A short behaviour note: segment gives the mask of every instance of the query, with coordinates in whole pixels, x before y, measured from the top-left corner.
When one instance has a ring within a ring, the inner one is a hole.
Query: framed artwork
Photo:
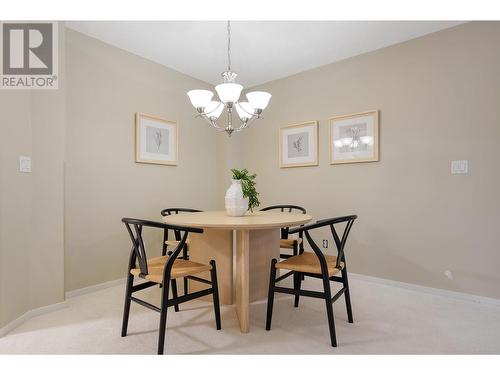
[[[291,167],[314,166],[318,165],[318,121],[311,121],[303,123],[281,127],[279,131],[279,151],[280,167],[283,168]]]
[[[329,119],[329,134],[330,164],[337,164],[379,161],[379,114],[378,110],[365,112],[335,117]]]
[[[144,163],[170,165],[177,165],[178,153],[178,144],[177,139],[178,135],[177,126],[175,122],[148,115],[141,113],[136,113],[136,163]]]

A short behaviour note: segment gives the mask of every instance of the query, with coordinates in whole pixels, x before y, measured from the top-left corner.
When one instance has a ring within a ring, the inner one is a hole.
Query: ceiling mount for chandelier
[[[247,101],[240,101],[240,96],[243,86],[235,83],[237,74],[231,70],[231,35],[230,20],[227,24],[228,45],[227,49],[228,59],[228,69],[221,74],[223,78],[223,83],[216,86],[215,89],[220,101],[212,100],[214,93],[208,90],[192,90],[187,93],[191,101],[192,105],[196,108],[199,117],[203,118],[213,127],[219,131],[224,131],[230,136],[233,132],[237,132],[243,130],[252,122],[256,119],[261,118],[262,111],[266,108],[272,95],[262,91],[254,91],[246,94]],[[217,123],[224,110],[227,112],[227,122],[222,126]],[[239,118],[239,124],[235,127],[233,124],[233,114],[235,110]]]

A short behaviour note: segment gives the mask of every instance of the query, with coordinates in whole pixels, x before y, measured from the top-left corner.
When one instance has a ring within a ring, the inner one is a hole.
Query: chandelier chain
[[[227,24],[228,43],[227,54],[228,52],[228,71],[231,71],[231,34],[230,21],[228,21]]]

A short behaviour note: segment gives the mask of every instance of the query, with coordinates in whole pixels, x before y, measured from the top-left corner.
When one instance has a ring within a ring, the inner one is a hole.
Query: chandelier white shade
[[[272,95],[266,92],[258,91],[254,91],[256,92],[251,92],[246,95],[247,98],[249,102],[253,107],[257,109],[264,110],[267,106]]]
[[[222,83],[224,84],[216,85],[215,89],[221,101],[226,104],[229,103],[233,103],[237,102],[241,94],[243,86],[233,83]]]
[[[215,88],[219,101],[213,100],[214,94],[211,90],[198,89],[188,91],[187,94],[192,104],[196,109],[198,116],[204,119],[213,127],[219,131],[225,131],[229,135],[236,131],[241,131],[256,119],[260,119],[262,111],[268,106],[271,94],[261,91],[250,92],[246,94],[247,101],[240,101],[241,93],[243,89],[242,85],[235,83],[237,74],[231,70],[230,39],[230,22],[228,21],[227,29],[228,33],[228,70],[222,73],[223,83],[219,84]],[[217,122],[224,110],[227,112],[227,122],[223,125],[219,125]],[[233,126],[233,113],[235,109],[240,121],[239,126]]]
[[[209,105],[214,94],[211,91],[207,90],[192,90],[187,93],[189,97],[193,106],[196,108],[205,108]]]

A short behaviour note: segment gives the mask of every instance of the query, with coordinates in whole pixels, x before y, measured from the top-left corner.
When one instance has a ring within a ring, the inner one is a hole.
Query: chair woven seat
[[[180,242],[181,241],[173,240],[169,240],[165,241],[165,244],[169,246],[176,247]],[[186,242],[187,246],[189,243],[189,239],[187,239]]]
[[[285,269],[293,271],[316,274],[321,274],[321,268],[318,257],[313,253],[309,252],[305,252],[299,255],[293,256],[287,259],[276,264],[276,269]],[[337,256],[324,255],[327,262],[329,276],[332,276],[336,274],[345,267],[343,262],[340,263],[340,269],[336,268]]]
[[[300,245],[302,242],[302,238],[300,238],[296,237],[298,238],[280,239],[280,248],[293,249],[294,243],[296,241],[297,241],[297,245]]]
[[[171,270],[171,278],[174,279],[193,275],[213,269],[209,264],[204,264],[182,259],[176,259]],[[147,261],[148,269],[148,274],[144,276],[144,279],[161,284],[163,280],[163,272],[165,264],[170,257],[166,256],[152,258]],[[140,272],[139,268],[130,269],[130,273],[135,276],[139,276]]]

